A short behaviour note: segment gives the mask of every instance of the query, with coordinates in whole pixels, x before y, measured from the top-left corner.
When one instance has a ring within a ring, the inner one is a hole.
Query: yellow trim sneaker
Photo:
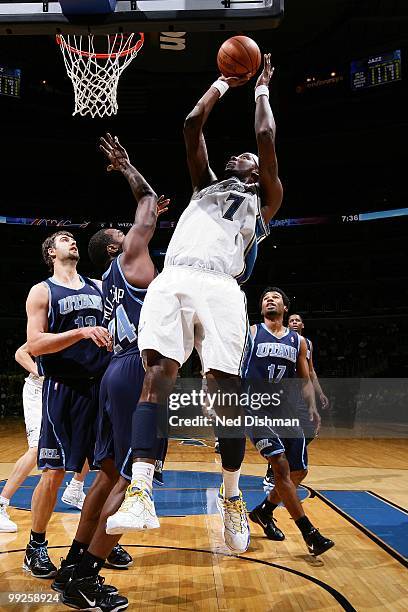
[[[250,530],[246,510],[246,505],[240,492],[238,496],[225,499],[223,492],[223,486],[222,484],[217,499],[217,506],[223,521],[223,535],[225,543],[230,550],[236,553],[243,553],[248,549],[250,542]]]
[[[152,529],[159,528],[160,524],[156,514],[153,498],[147,488],[139,487],[140,483],[136,482],[132,482],[127,489],[125,498],[117,512],[107,519],[106,533],[110,535],[119,534],[147,529]]]

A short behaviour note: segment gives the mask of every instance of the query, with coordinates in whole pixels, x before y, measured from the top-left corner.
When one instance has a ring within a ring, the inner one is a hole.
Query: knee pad
[[[239,470],[244,459],[246,440],[245,438],[219,438],[219,447],[223,468],[229,469],[234,471]]]
[[[157,426],[159,405],[151,402],[140,402],[133,415],[132,422],[132,449],[134,458],[143,458],[156,459],[158,441],[157,436]]]

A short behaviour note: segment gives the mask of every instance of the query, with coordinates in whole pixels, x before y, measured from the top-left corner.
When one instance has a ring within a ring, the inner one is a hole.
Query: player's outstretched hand
[[[218,76],[218,80],[224,81],[228,84],[230,88],[234,88],[246,84],[249,80],[251,78],[250,75],[245,75],[241,77],[226,77],[222,75]]]
[[[271,66],[271,54],[264,54],[264,62],[263,69],[256,82],[255,88],[261,85],[269,86],[272,77],[274,72],[274,67]]]
[[[105,347],[107,350],[111,350],[112,342],[112,338],[110,334],[106,328],[99,326],[89,326],[81,328],[83,337],[83,339],[89,339],[93,341],[97,346],[101,348]]]
[[[166,196],[162,195],[158,198],[157,203],[157,216],[159,216],[164,213],[168,212],[168,207],[170,203],[170,199],[164,197]]]
[[[118,171],[123,171],[131,164],[126,150],[119,142],[117,136],[113,137],[108,132],[105,137],[101,137],[99,149],[104,153],[110,162],[107,168],[108,172],[115,170]]]

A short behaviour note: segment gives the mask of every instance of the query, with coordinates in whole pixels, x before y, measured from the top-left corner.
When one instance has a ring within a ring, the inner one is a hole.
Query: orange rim
[[[139,32],[140,38],[133,47],[124,50],[120,52],[106,53],[94,53],[80,50],[67,44],[60,35],[56,35],[56,41],[58,45],[62,46],[67,49],[72,53],[86,57],[91,57],[99,59],[103,59],[123,57],[131,53],[139,51],[143,45],[144,41],[144,33]],[[125,36],[124,34],[120,34],[121,37]]]

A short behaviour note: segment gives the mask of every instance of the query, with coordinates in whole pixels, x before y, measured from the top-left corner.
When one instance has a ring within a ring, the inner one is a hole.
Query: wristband
[[[265,95],[269,98],[269,89],[267,85],[260,85],[256,87],[255,92],[255,100],[256,102],[259,96]]]
[[[221,80],[217,80],[211,85],[216,89],[217,89],[220,95],[220,98],[224,95],[229,88],[229,86],[227,82]]]

